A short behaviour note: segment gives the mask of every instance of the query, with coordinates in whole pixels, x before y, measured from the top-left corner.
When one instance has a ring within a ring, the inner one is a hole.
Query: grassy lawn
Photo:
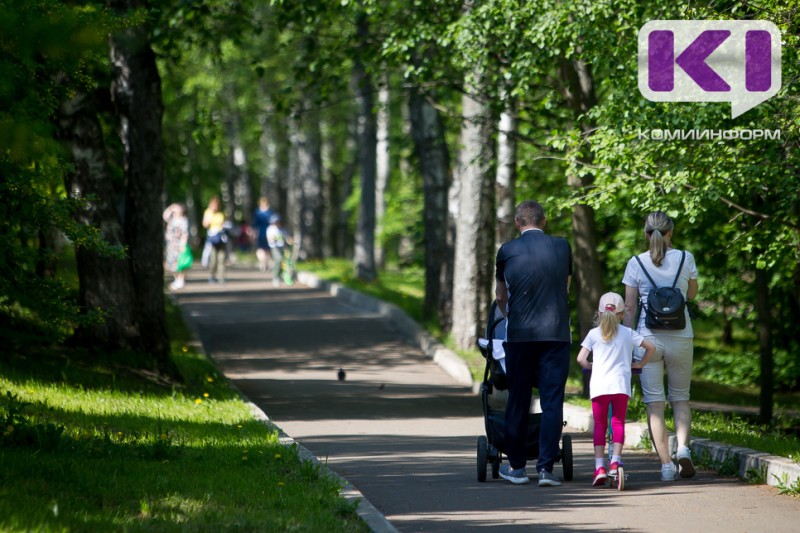
[[[111,356],[27,347],[0,356],[0,531],[213,531],[233,529],[243,531],[368,531],[351,504],[339,496],[339,483],[312,463],[299,461],[296,448],[279,445],[277,431],[253,419],[249,409],[203,355],[193,351],[176,309],[170,308],[175,359],[185,383],[170,383],[139,369],[142,363],[134,355],[118,354]]]
[[[759,389],[749,383],[758,367],[758,356],[751,331],[745,325],[735,328],[733,345],[724,345],[718,340],[720,326],[707,319],[695,321],[695,378],[692,383],[692,399],[696,401],[754,408],[758,406]],[[779,416],[774,428],[765,428],[757,425],[745,415],[733,415],[729,413],[697,412],[694,416],[692,432],[694,436],[703,437],[733,445],[747,447],[800,461],[800,420],[796,413]],[[339,282],[349,287],[397,305],[418,321],[421,317],[424,292],[424,275],[421,270],[389,269],[380,273],[377,281],[368,284],[354,279],[352,261],[333,259],[318,263],[303,263],[299,269],[311,272],[323,279]],[[466,360],[475,380],[482,380],[485,362],[478,350],[455,350],[453,343],[432,324],[423,324],[426,329]],[[572,364],[567,387],[568,401],[587,407],[590,401],[580,398],[582,375],[578,364]],[[800,410],[800,392],[784,392],[775,394],[775,413]],[[634,397],[629,409],[629,419],[646,421],[646,409],[640,398]],[[776,370],[780,364],[785,376],[791,375],[793,362],[789,354],[776,354]],[[577,356],[578,343],[574,343],[573,348]]]

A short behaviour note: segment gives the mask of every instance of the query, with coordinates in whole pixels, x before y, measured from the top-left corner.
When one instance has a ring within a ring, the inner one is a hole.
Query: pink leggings
[[[592,410],[594,418],[594,425],[593,442],[595,446],[605,446],[608,423],[608,418],[609,406],[611,406],[612,412],[612,442],[619,443],[624,443],[625,429],[625,422],[628,400],[627,394],[609,394],[598,396],[592,399]]]

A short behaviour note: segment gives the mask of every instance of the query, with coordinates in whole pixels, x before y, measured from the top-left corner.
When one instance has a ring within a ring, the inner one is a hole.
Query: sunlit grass
[[[339,496],[339,483],[314,464],[300,461],[295,447],[281,446],[276,429],[254,419],[249,409],[202,354],[195,352],[178,333],[175,345],[175,361],[187,379],[182,383],[166,383],[150,374],[137,372],[133,354],[101,358],[66,351],[3,355],[0,359],[0,531],[213,531],[233,529],[255,531],[367,531],[351,504]],[[176,310],[171,308],[174,332],[180,330],[175,324]]]

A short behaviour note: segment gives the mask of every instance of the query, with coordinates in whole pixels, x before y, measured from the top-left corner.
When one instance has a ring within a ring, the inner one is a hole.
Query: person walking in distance
[[[182,204],[174,203],[166,208],[163,213],[163,219],[166,223],[165,238],[166,245],[165,250],[165,264],[168,270],[174,274],[174,280],[170,285],[171,290],[181,290],[185,285],[185,273],[179,264],[180,255],[186,252],[189,235],[189,224],[185,208]]]
[[[284,247],[286,243],[286,239],[281,222],[281,217],[277,214],[272,214],[269,221],[270,223],[267,229],[266,234],[268,245],[272,255],[272,282],[273,286],[279,286],[281,282],[281,275]]]
[[[585,369],[591,370],[590,393],[594,423],[593,440],[595,455],[595,471],[592,486],[604,486],[609,474],[616,476],[619,468],[623,464],[621,458],[625,435],[625,423],[628,401],[632,394],[631,383],[632,369],[641,369],[655,352],[655,346],[629,327],[620,325],[624,312],[624,302],[622,296],[616,293],[608,292],[601,297],[598,308],[597,326],[588,332],[576,361]],[[605,461],[605,447],[608,424],[609,406],[612,414],[612,437],[613,447],[611,461],[607,471]],[[633,351],[640,346],[645,349],[645,356],[639,361],[633,361]],[[587,361],[591,352],[593,361]]]
[[[559,442],[563,426],[563,400],[569,365],[570,332],[568,294],[572,271],[571,250],[567,240],[544,234],[546,220],[542,205],[531,200],[520,203],[515,212],[515,225],[522,235],[500,246],[496,260],[496,298],[498,306],[508,319],[505,346],[509,393],[505,415],[505,441],[509,463],[501,466],[499,475],[515,484],[528,483],[525,446],[532,387],[538,387],[542,412],[537,467],[539,487],[562,484],[551,470],[559,455]]]
[[[208,207],[204,213],[202,224],[207,231],[206,245],[209,255],[209,283],[224,283],[225,279],[225,266],[227,235],[224,228],[225,224],[225,214],[221,211],[219,198],[213,196],[209,202]]]
[[[270,219],[273,214],[266,196],[259,199],[259,204],[254,214],[253,222],[253,226],[256,231],[256,254],[260,272],[266,272],[267,268],[268,258],[270,251],[267,236],[267,230],[270,223]]]
[[[625,312],[623,321],[626,326],[635,327],[642,336],[656,347],[655,353],[648,364],[643,368],[641,379],[643,398],[647,408],[648,423],[655,448],[661,462],[661,480],[673,481],[678,473],[685,478],[692,477],[695,473],[689,446],[691,423],[691,411],[689,405],[693,358],[693,330],[687,306],[684,311],[686,315],[685,328],[672,330],[662,329],[649,329],[646,324],[646,305],[649,292],[658,287],[671,286],[674,281],[687,301],[694,299],[698,291],[698,273],[693,254],[672,248],[674,222],[665,212],[656,211],[649,214],[645,222],[644,233],[649,245],[649,250],[629,260],[622,281],[625,286]],[[678,468],[673,464],[668,444],[668,436],[665,419],[665,404],[668,399],[671,403],[677,439],[677,454]],[[641,301],[642,310],[637,324],[633,323]],[[666,371],[668,385],[668,395],[664,389],[664,375]],[[658,285],[653,286],[647,275]]]

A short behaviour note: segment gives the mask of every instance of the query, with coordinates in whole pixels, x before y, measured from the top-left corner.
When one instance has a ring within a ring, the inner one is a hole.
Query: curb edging
[[[254,418],[268,427],[277,431],[279,435],[279,443],[284,446],[297,446],[298,456],[301,461],[310,461],[324,469],[326,475],[334,477],[341,484],[340,494],[347,502],[357,501],[356,513],[367,525],[373,533],[400,533],[377,508],[357,489],[350,482],[323,463],[308,449],[296,441],[272,421],[265,412],[248,398],[241,389],[226,377],[227,384],[238,394],[240,398],[249,408]],[[197,332],[190,326],[191,322],[184,309],[171,297],[172,301],[179,309],[183,320],[191,332],[193,339],[190,343],[216,366],[216,363],[211,355],[207,353]]]
[[[318,459],[312,452],[289,436],[279,427],[272,422],[263,410],[243,396],[251,411],[256,419],[279,432],[279,443],[284,446],[297,446],[298,454],[301,461],[309,461],[323,468],[326,474],[335,478],[341,486],[340,495],[349,502],[357,501],[356,511],[358,515],[374,533],[400,533],[373,504],[357,489],[351,483]]]
[[[377,313],[391,320],[400,332],[417,343],[420,348],[460,384],[471,388],[473,394],[480,394],[480,383],[472,380],[472,375],[464,360],[441,344],[397,306],[347,288],[340,284],[323,280],[308,272],[298,272],[298,281],[306,286],[324,290],[354,306]],[[707,452],[712,462],[721,463],[732,459],[738,462],[738,476],[745,480],[749,479],[752,469],[764,475],[766,484],[775,487],[789,487],[800,484],[800,464],[785,457],[777,456],[747,448],[737,447],[703,438],[691,438],[689,445],[695,455],[702,458]],[[593,416],[589,409],[564,403],[564,419],[570,427],[586,432],[593,431]],[[640,447],[649,435],[647,424],[639,422],[625,422],[625,447]],[[669,435],[669,445],[674,457],[677,444],[676,435]]]
[[[446,348],[401,309],[394,305],[345,287],[341,284],[325,281],[307,272],[298,272],[297,277],[299,282],[309,287],[323,290],[349,304],[364,310],[374,312],[389,319],[398,330],[405,336],[413,340],[420,348],[461,385],[472,388],[474,384],[470,370],[461,358],[453,352]]]

